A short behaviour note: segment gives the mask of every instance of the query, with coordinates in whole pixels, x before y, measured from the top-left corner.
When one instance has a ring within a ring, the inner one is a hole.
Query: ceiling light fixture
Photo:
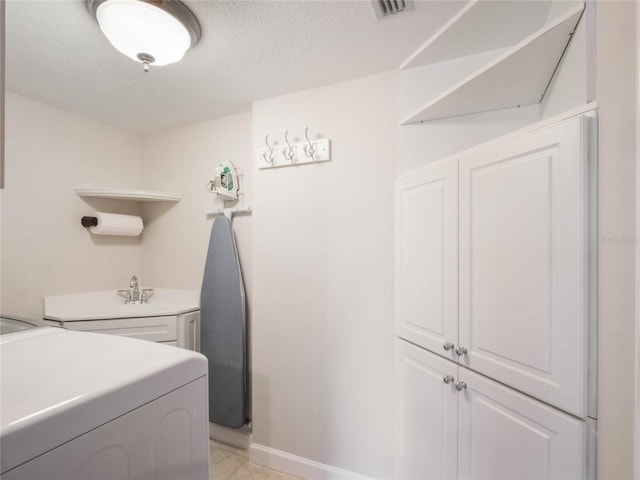
[[[196,17],[182,2],[175,0],[86,0],[87,7],[98,23],[102,31],[115,48],[135,61],[142,62],[144,71],[148,72],[151,64],[162,66],[180,61],[187,50],[197,43],[201,35],[200,25]]]

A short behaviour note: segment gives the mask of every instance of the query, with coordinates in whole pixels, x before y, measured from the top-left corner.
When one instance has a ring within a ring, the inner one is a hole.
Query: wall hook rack
[[[291,143],[289,140],[289,130],[283,130],[285,145],[272,147],[268,141],[269,133],[264,135],[265,143],[267,148],[259,149],[257,153],[258,167],[262,169],[307,164],[331,161],[331,143],[330,139],[320,139],[312,140],[309,135],[309,126],[304,127],[304,135],[305,141],[297,143]]]
[[[265,134],[264,136],[264,140],[267,147],[267,151],[263,151],[262,156],[265,162],[271,164],[272,164],[275,159],[275,154],[273,149],[269,144],[268,139],[269,135]]]
[[[285,141],[287,148],[283,150],[283,154],[286,160],[291,161],[289,162],[294,162],[296,156],[293,148],[288,139],[288,130],[285,130],[283,133]]]
[[[307,157],[313,159],[313,157],[315,153],[315,148],[311,142],[308,136],[308,126],[305,126],[304,132],[305,138],[308,144],[304,146],[304,152]]]

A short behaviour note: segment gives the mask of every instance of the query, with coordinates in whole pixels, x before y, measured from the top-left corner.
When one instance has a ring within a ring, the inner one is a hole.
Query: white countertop
[[[59,296],[44,297],[44,319],[66,322],[72,321],[143,317],[177,315],[200,309],[200,290],[194,290],[154,289],[154,293],[150,297],[147,304],[135,304],[125,305],[123,297],[118,295],[116,290],[93,292]]]

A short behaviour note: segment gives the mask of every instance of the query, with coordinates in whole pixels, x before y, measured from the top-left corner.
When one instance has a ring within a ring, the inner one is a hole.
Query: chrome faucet
[[[133,290],[125,289],[118,290],[118,294],[125,297],[124,303],[128,305],[131,304],[144,304],[148,303],[148,298],[154,293],[154,289],[143,289],[140,291],[137,278],[134,274],[131,278],[129,287]]]
[[[140,301],[140,294],[138,284],[138,280],[136,276],[135,275],[131,277],[130,284],[130,288],[133,288],[132,296],[131,301],[133,303],[139,303]]]

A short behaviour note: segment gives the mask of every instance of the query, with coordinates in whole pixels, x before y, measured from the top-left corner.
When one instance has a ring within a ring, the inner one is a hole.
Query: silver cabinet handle
[[[453,375],[444,375],[443,378],[443,382],[446,384],[448,384],[454,381],[454,379]]]
[[[459,356],[466,355],[468,352],[466,348],[461,346],[456,349],[456,354]]]
[[[444,350],[447,351],[451,350],[455,348],[455,346],[453,343],[449,342],[445,342],[443,345]]]
[[[456,390],[460,392],[461,391],[467,388],[467,386],[465,382],[456,382],[455,385]]]

